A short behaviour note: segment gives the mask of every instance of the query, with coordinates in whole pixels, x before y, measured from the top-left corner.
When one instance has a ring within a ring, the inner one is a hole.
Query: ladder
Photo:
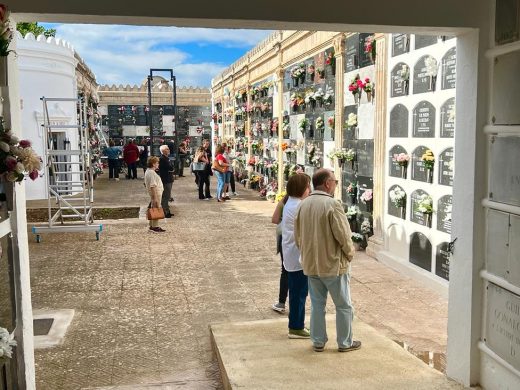
[[[104,132],[99,124],[96,124],[95,129],[96,127],[97,132],[98,140],[99,138],[100,146],[103,148],[108,148],[109,146]]]
[[[97,241],[103,225],[94,224],[93,213],[93,173],[91,167],[91,158],[89,149],[88,128],[85,102],[80,98],[50,98],[42,97],[44,121],[43,125],[44,153],[46,160],[46,178],[48,202],[48,226],[33,226],[32,231],[36,236],[36,243],[41,241],[41,233],[80,232],[95,232]],[[52,122],[49,113],[49,103],[60,103],[74,105],[77,111],[76,123],[68,124],[56,124]],[[77,141],[72,146],[66,135],[76,136]]]

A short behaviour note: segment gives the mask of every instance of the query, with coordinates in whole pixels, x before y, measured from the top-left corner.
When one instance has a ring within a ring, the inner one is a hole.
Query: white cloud
[[[62,24],[53,27],[57,30],[56,36],[69,41],[95,74],[99,84],[139,84],[146,78],[150,68],[173,68],[180,86],[209,86],[211,78],[231,64],[223,64],[219,57],[212,62],[197,61],[191,54],[174,47],[180,44],[190,44],[201,46],[217,44],[229,48],[243,48],[245,53],[249,48],[257,44],[268,35],[270,31],[190,28],[104,25],[77,25]]]

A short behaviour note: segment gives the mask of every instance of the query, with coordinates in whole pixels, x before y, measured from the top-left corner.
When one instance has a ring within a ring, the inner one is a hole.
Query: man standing
[[[212,165],[212,156],[210,146],[210,141],[207,139],[203,139],[202,146],[204,147],[208,161],[204,170],[197,172],[197,178],[199,182],[198,186],[204,186],[204,197],[207,199],[211,199],[212,197],[210,193],[210,178],[213,174],[211,167]]]
[[[164,189],[161,200],[161,205],[164,211],[165,218],[170,218],[174,215],[170,211],[168,202],[170,201],[173,179],[173,167],[169,159],[169,155],[170,151],[167,145],[161,145],[160,148],[161,156],[159,160],[159,175],[163,184]]]
[[[323,352],[327,340],[325,313],[325,307],[328,293],[330,293],[336,308],[336,324],[338,352],[347,352],[361,348],[361,341],[353,341],[352,334],[353,309],[350,297],[350,263],[354,254],[353,244],[351,238],[351,231],[341,204],[333,198],[337,183],[334,173],[325,169],[320,169],[314,175],[312,179],[314,190],[312,194],[302,201],[296,216],[294,233],[296,244],[302,254],[300,260],[303,268],[304,274],[308,276],[311,302],[311,311],[310,328],[314,351]]]
[[[127,175],[127,179],[137,179],[137,162],[139,159],[139,151],[138,147],[134,143],[133,139],[130,139],[128,143],[123,150],[123,154],[124,160],[127,165],[128,171]]]

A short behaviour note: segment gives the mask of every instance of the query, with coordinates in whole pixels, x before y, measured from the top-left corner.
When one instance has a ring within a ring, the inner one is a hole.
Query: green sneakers
[[[289,329],[288,336],[289,339],[309,339],[310,337],[310,333],[308,329],[306,328],[298,330],[294,329]]]

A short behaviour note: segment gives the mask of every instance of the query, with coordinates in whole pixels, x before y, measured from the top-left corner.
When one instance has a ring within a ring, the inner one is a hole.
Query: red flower
[[[370,83],[370,79],[368,77],[365,79],[365,83]]]
[[[30,179],[34,181],[35,180],[39,177],[39,174],[37,170],[34,170],[29,173],[29,175]]]
[[[31,142],[28,140],[20,140],[19,142],[19,146],[23,148],[26,148],[31,146]]]

